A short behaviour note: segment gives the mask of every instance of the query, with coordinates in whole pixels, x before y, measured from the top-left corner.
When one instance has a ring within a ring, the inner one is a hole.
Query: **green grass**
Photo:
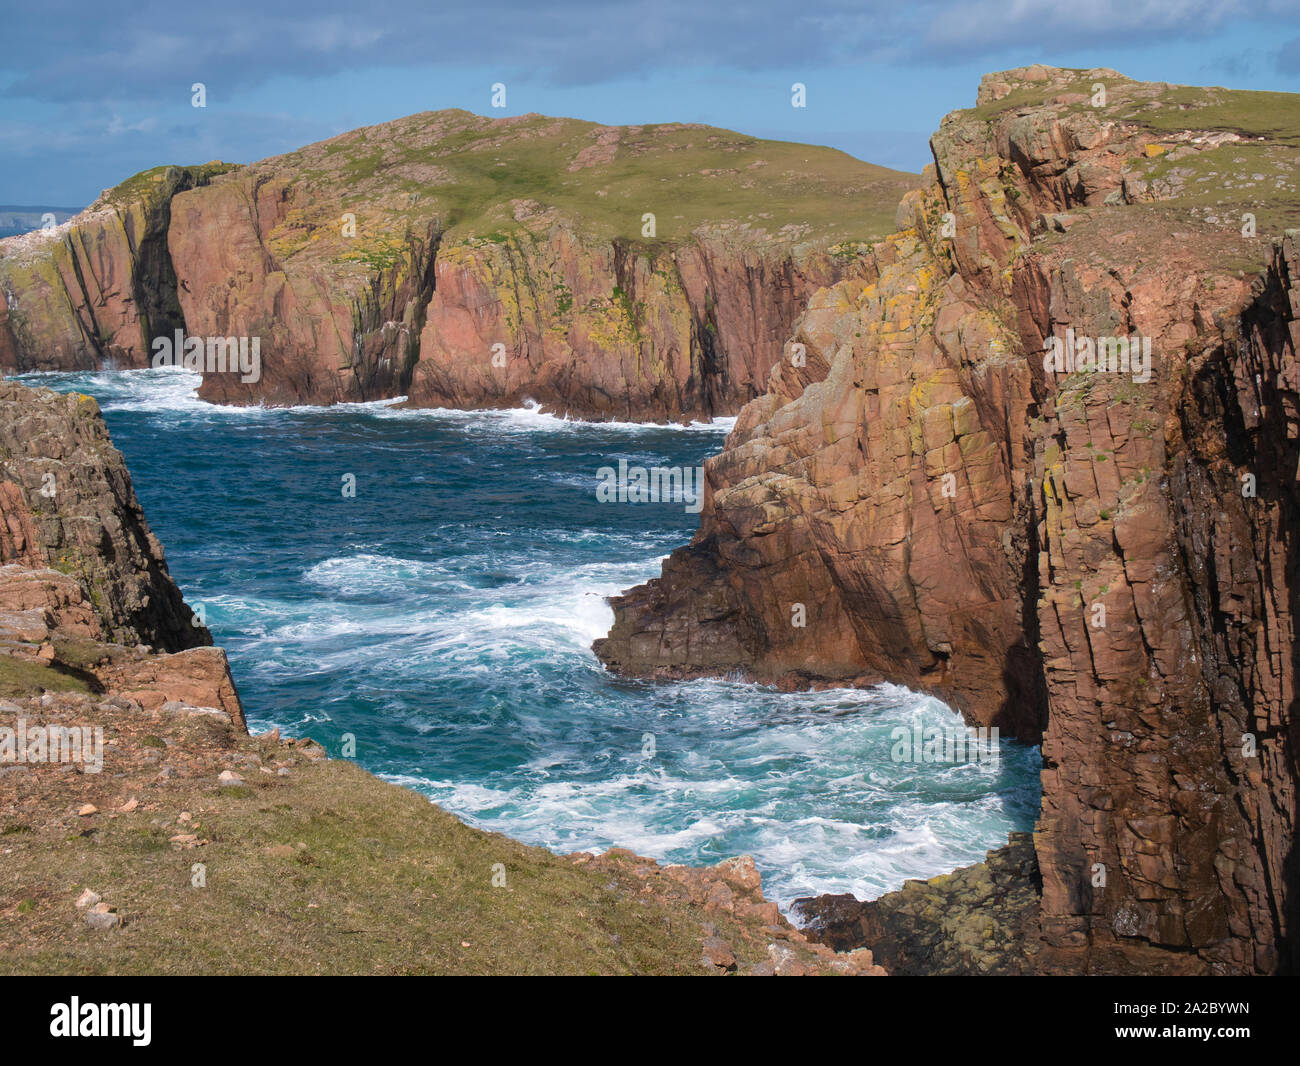
[[[1094,85],[1100,82],[1106,86],[1108,98],[1121,86],[1133,84],[1130,79],[1092,76],[1086,70],[1078,68],[1060,68],[1063,72],[1073,75],[1062,84],[1038,82],[1029,82],[1014,86],[1008,95],[999,100],[989,102],[962,112],[971,117],[983,120],[992,120],[1006,112],[1044,105],[1050,98],[1067,94],[1081,94],[1088,98],[1080,102],[1058,108],[1061,112],[1093,110],[1091,103]]]
[[[1191,209],[1196,217],[1239,230],[1245,213],[1254,214],[1257,235],[1277,234],[1300,224],[1300,145],[1279,141],[1229,143],[1173,159],[1167,154],[1131,163],[1129,172],[1174,194],[1160,203]],[[1223,261],[1225,268],[1255,273],[1262,266],[1260,249],[1249,250],[1235,261]],[[1300,134],[1300,113],[1295,117]]]
[[[284,257],[305,251],[364,263],[410,231],[422,233],[433,219],[453,243],[486,238],[494,242],[529,236],[529,225],[516,220],[512,201],[525,200],[558,214],[587,236],[642,243],[643,214],[656,215],[656,241],[668,247],[689,239],[696,228],[713,223],[746,223],[774,235],[789,226],[784,239],[826,244],[877,239],[891,231],[897,202],[917,181],[917,176],[873,166],[833,149],[760,139],[726,130],[659,125],[624,131],[613,158],[573,170],[583,151],[594,145],[595,123],[526,115],[505,126],[461,110],[419,113],[383,126],[365,128],[251,166],[252,172],[285,174],[295,186],[295,209],[273,236],[274,250]],[[339,237],[337,219],[349,209],[357,215],[358,235],[351,240]]]
[[[1187,129],[1226,131],[1266,137],[1271,140],[1300,145],[1300,94],[1178,86],[1161,93],[1154,106],[1143,107],[1126,116],[1155,130],[1172,131]]]
[[[1067,77],[1063,83],[1031,82],[1014,85],[1007,97],[978,106],[964,113],[979,119],[992,120],[1006,112],[1043,106],[1052,98],[1067,94],[1080,94],[1087,98],[1068,105],[1053,105],[1062,113],[1095,111],[1099,118],[1124,120],[1166,133],[1185,130],[1224,131],[1265,138],[1272,141],[1300,145],[1300,94],[1236,90],[1217,87],[1177,86],[1138,82],[1122,76],[1094,75],[1076,68],[1064,68]],[[1099,82],[1106,87],[1107,98],[1105,106],[1092,108],[1093,86]]]
[[[99,822],[91,836],[19,833],[5,837],[14,854],[0,877],[0,899],[29,901],[17,914],[0,903],[0,971],[12,973],[390,973],[699,973],[700,929],[698,915],[677,904],[644,903],[624,887],[615,892],[611,876],[500,836],[473,830],[412,792],[380,782],[347,762],[329,762],[285,778],[256,780],[243,790],[205,790],[197,782],[168,795],[168,807],[193,811],[193,829],[164,823],[145,813]],[[126,925],[107,934],[87,928],[71,901],[88,885],[119,909]],[[211,842],[189,850],[174,850],[167,838],[184,830]],[[191,885],[195,862],[206,867],[206,888]],[[504,888],[491,883],[498,863],[507,871]]]
[[[125,206],[138,201],[143,201],[148,205],[155,205],[163,199],[171,196],[180,180],[185,176],[189,177],[191,185],[195,186],[207,184],[213,176],[237,169],[237,165],[215,161],[196,166],[160,165],[134,174],[105,192],[97,202],[97,206]]]
[[[1092,114],[1101,122],[1116,122],[1145,129],[1157,137],[1154,156],[1129,158],[1124,173],[1147,182],[1157,203],[1141,203],[1130,209],[1147,213],[1170,212],[1231,230],[1242,227],[1242,214],[1254,214],[1258,241],[1244,241],[1240,255],[1222,261],[1225,268],[1254,274],[1263,266],[1268,241],[1300,223],[1300,94],[1245,91],[1214,87],[1173,86],[1078,70],[1065,70],[1059,81],[1019,82],[1009,76],[1010,94],[960,114],[991,123],[1022,112],[1049,107],[1056,116]],[[1214,147],[1188,143],[1187,132],[1199,134],[1230,133],[1243,139]],[[1093,86],[1099,82],[1107,88],[1105,105],[1092,107]],[[1049,102],[1071,94],[1076,98],[1071,103]]]
[[[87,693],[92,690],[90,684],[80,677],[50,665],[22,660],[6,655],[0,655],[0,698],[23,698],[47,692],[70,691]]]

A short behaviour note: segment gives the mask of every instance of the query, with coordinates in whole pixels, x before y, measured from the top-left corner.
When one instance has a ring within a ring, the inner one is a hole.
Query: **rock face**
[[[212,711],[243,731],[244,716],[224,652],[213,647],[210,632],[197,621],[168,572],[162,550],[144,518],[121,455],[113,447],[94,400],[79,394],[63,395],[0,382],[0,684],[17,694],[70,692],[116,699],[129,708]]]
[[[723,453],[707,463],[708,490],[697,537],[665,562],[662,577],[615,600],[615,626],[594,648],[609,667],[640,676],[683,677],[738,671],[758,680],[794,685],[890,680],[940,695],[972,720],[1043,746],[1043,804],[1034,842],[1043,885],[1037,923],[1051,971],[1154,971],[1270,972],[1296,969],[1300,874],[1294,858],[1296,730],[1293,613],[1300,588],[1296,559],[1300,241],[1283,231],[1298,222],[1296,123],[1281,132],[1271,115],[1297,112],[1294,97],[1133,83],[1112,71],[1066,72],[1037,67],[985,78],[976,110],[949,115],[932,141],[936,165],[899,209],[900,231],[872,249],[868,273],[813,294],[793,337],[807,352],[774,368],[767,394],[745,407]],[[1053,338],[1072,358],[1045,366]]]
[[[219,163],[193,168],[162,167],[142,174],[103,195],[90,209],[50,231],[37,231],[0,242],[0,370],[89,370],[103,366],[146,367],[153,336],[169,336],[184,323],[177,298],[177,283],[167,248],[171,198],[178,192],[204,183],[224,168]]]
[[[136,177],[57,231],[0,242],[0,368],[27,370],[149,365],[155,341],[182,333],[204,342],[202,397],[223,403],[320,404],[407,396],[419,406],[515,407],[532,400],[557,413],[597,419],[686,420],[733,413],[760,393],[810,292],[861,272],[860,242],[885,232],[896,201],[915,179],[825,149],[763,141],[703,126],[608,127],[534,115],[494,120],[446,110],[361,130],[247,167],[167,168]],[[237,373],[207,361],[208,341],[257,340],[260,366]]]
[[[0,688],[15,695],[30,693],[33,700],[69,691],[85,705],[91,695],[119,701],[121,707],[216,714],[243,731],[244,716],[224,652],[211,646],[212,636],[197,621],[168,572],[162,550],[144,518],[121,455],[113,448],[94,400],[80,394],[63,395],[0,382]]]
[[[162,549],[143,515],[121,454],[113,446],[94,399],[80,394],[63,395],[0,381],[0,564],[15,563],[68,575],[83,589],[104,639],[121,644],[145,644],[168,652],[212,644],[207,628],[199,625],[167,571]]]
[[[547,409],[602,419],[701,419],[734,412],[762,392],[768,372],[780,358],[784,339],[811,292],[851,272],[857,259],[766,246],[749,233],[703,233],[676,249],[638,248],[625,241],[586,241],[560,221],[542,218],[530,238],[484,247],[463,246],[441,252],[409,390],[410,402],[419,406],[516,407],[532,399]],[[494,365],[490,357],[495,343],[504,343],[503,365]]]

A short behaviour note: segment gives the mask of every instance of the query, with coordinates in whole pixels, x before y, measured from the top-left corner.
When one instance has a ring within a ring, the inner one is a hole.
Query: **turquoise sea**
[[[669,427],[571,422],[529,410],[506,412],[404,411],[387,402],[326,408],[237,409],[209,406],[196,399],[197,375],[177,370],[25,375],[26,384],[91,393],[98,399],[174,576],[228,653],[253,729],[310,735],[339,757],[350,734],[361,766],[418,791],[475,825],[562,852],[620,845],[662,860],[699,864],[742,853],[754,855],[769,895],[786,907],[798,895],[848,891],[866,898],[980,859],[1012,830],[1032,828],[1039,800],[1038,749],[1003,741],[997,764],[898,764],[890,758],[895,726],[958,724],[945,705],[896,686],[789,695],[735,680],[653,683],[611,677],[589,650],[613,617],[604,597],[658,574],[661,558],[691,537],[699,519],[681,504],[597,504],[597,471],[603,466],[694,466],[720,449],[728,425]],[[344,496],[347,474],[355,477],[355,497]]]

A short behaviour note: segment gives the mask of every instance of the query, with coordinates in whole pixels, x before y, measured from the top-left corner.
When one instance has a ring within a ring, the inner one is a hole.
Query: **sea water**
[[[865,899],[978,860],[1014,829],[1031,829],[1039,799],[1039,750],[1003,740],[996,759],[956,764],[893,761],[895,730],[961,724],[943,703],[896,686],[790,694],[731,679],[654,683],[611,676],[589,649],[613,619],[605,597],[658,575],[662,557],[691,538],[699,518],[680,503],[597,503],[598,469],[611,466],[692,467],[720,449],[730,422],[686,428],[568,421],[533,410],[498,412],[410,411],[388,403],[281,409],[216,407],[197,400],[198,375],[175,369],[22,376],[26,384],[90,393],[98,399],[173,576],[227,652],[253,729],[312,736],[336,758],[349,749],[363,768],[424,794],[472,824],[561,852],[622,846],[663,861],[704,864],[737,854],[753,855],[768,894],[785,908],[799,895],[849,891]]]

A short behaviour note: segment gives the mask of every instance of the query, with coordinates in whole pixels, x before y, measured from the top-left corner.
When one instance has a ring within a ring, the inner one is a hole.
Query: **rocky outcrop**
[[[243,732],[246,727],[243,709],[223,650],[205,645],[170,653],[139,644],[131,648],[106,639],[93,605],[80,581],[57,571],[10,564],[0,567],[0,695],[29,697],[37,705],[48,707],[65,692],[78,693],[77,704],[84,707],[88,697],[102,703],[112,700],[120,711],[161,711],[171,715],[216,717]]]
[[[0,382],[0,564],[19,563],[29,567],[46,567],[72,576],[84,589],[105,639],[122,644],[145,644],[168,652],[212,644],[211,636],[190,611],[168,572],[161,545],[151,531],[136,498],[124,460],[112,444],[95,400],[82,394],[63,395]]]
[[[534,115],[495,120],[444,110],[361,130],[247,167],[160,171],[142,175],[57,231],[0,242],[0,284],[7,296],[0,323],[0,366],[25,370],[149,365],[159,339],[199,338],[204,398],[222,403],[319,404],[400,397],[418,406],[516,407],[530,400],[558,413],[597,419],[686,420],[733,413],[760,392],[809,293],[862,270],[861,241],[886,231],[885,220],[912,179],[825,149],[768,142],[702,126],[607,127]],[[257,344],[260,361],[231,369],[225,339]]]
[[[815,935],[809,936],[794,927],[779,911],[777,904],[764,898],[760,875],[749,856],[727,859],[709,867],[693,867],[677,864],[663,865],[622,848],[613,848],[602,854],[576,853],[567,857],[581,868],[621,876],[636,885],[638,893],[652,898],[697,907],[708,920],[702,924],[701,966],[707,973],[755,976],[886,976],[886,970],[876,963],[872,951],[857,944],[840,948]]]
[[[796,899],[794,909],[808,938],[841,951],[858,950],[863,942],[872,944],[875,961],[891,975],[1019,976],[1045,972],[1042,945],[1036,937],[1041,886],[1032,835],[1013,832],[1007,846],[989,851],[984,862],[924,881],[908,880],[901,889],[865,903],[848,894]]]
[[[210,709],[243,730],[243,711],[225,655],[186,605],[136,499],[122,456],[113,447],[94,400],[0,383],[0,686],[15,692],[76,691],[120,699],[137,708]]]
[[[936,165],[899,210],[900,232],[872,249],[871,280],[847,280],[813,296],[793,335],[807,360],[784,360],[707,469],[708,490],[697,537],[665,562],[662,577],[615,600],[615,626],[595,650],[610,667],[645,677],[735,672],[786,685],[887,679],[940,695],[968,717],[1043,746],[1043,804],[1034,842],[1043,885],[1037,926],[1052,972],[1268,972],[1295,969],[1300,885],[1295,859],[1295,660],[1297,407],[1297,239],[1276,229],[1297,215],[1293,144],[1272,134],[1271,101],[1249,94],[1132,83],[1112,71],[1066,72],[1037,67],[985,78],[976,110],[949,115],[932,141]],[[1072,358],[1045,367],[1053,338]]]

